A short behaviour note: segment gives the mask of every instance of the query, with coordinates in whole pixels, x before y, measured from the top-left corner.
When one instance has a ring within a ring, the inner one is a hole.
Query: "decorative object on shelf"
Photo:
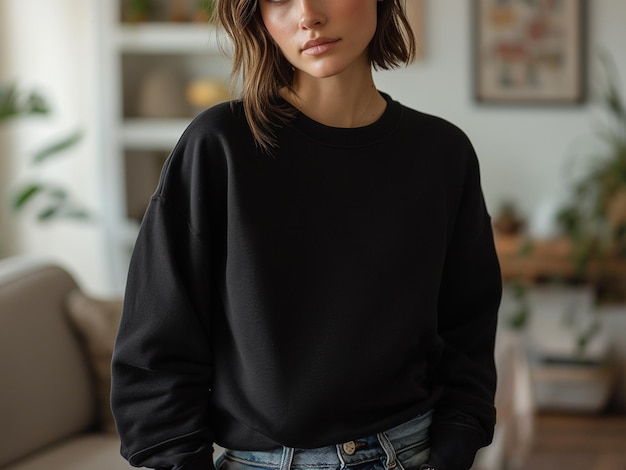
[[[562,233],[556,220],[556,216],[563,202],[562,199],[555,197],[549,197],[544,199],[533,211],[532,215],[529,220],[526,229],[527,233],[533,238],[546,239],[551,239],[558,238]]]
[[[571,183],[570,199],[557,214],[557,220],[564,233],[572,240],[575,259],[582,272],[593,261],[603,264],[616,259],[626,260],[626,104],[618,86],[619,80],[615,66],[607,54],[600,54],[604,80],[598,91],[599,103],[605,116],[602,127],[598,129],[596,136],[599,143],[603,144],[598,153],[584,160],[585,166],[579,177]],[[622,286],[621,291],[622,297],[626,297],[626,287]]]
[[[173,22],[184,22],[188,21],[188,11],[187,4],[186,0],[170,0],[169,4],[170,4],[169,8],[168,21]]]
[[[131,23],[139,23],[149,21],[154,9],[153,0],[127,0],[123,9],[123,21]]]
[[[224,81],[217,79],[197,79],[190,82],[187,87],[186,92],[187,100],[197,113],[218,103],[231,99],[231,95],[228,86]]]
[[[426,24],[425,18],[426,0],[410,0],[406,2],[406,12],[414,34],[416,43],[416,58],[423,58],[425,54],[425,39],[424,28]]]
[[[583,102],[585,97],[585,37],[586,1],[580,0],[531,2],[526,0],[474,0],[474,81],[475,97],[479,102],[506,103],[574,104]]]
[[[138,103],[137,108],[140,116],[146,118],[170,118],[189,117],[191,112],[184,96],[185,82],[184,78],[176,71],[168,67],[156,66],[146,73],[141,84],[138,99]]]
[[[493,220],[493,224],[494,228],[498,233],[506,235],[514,235],[520,233],[525,226],[525,222],[519,213],[516,204],[512,201],[504,201],[501,205],[496,215]]]

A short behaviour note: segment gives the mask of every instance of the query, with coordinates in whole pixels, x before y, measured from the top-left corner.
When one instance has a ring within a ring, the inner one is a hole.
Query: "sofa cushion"
[[[110,407],[111,370],[110,366],[115,338],[122,312],[122,299],[116,300],[97,299],[87,296],[77,288],[68,295],[67,303],[69,316],[84,344],[86,353],[93,371],[99,408],[99,417],[103,431],[115,433],[116,429]]]
[[[133,468],[120,456],[119,450],[120,444],[119,439],[116,435],[108,434],[84,434],[76,437],[63,441],[30,456],[13,465],[1,468],[5,470],[122,470],[128,470]]]
[[[22,267],[14,261],[3,260],[0,264],[0,369],[2,376],[0,391],[0,467],[53,443],[85,430],[94,425],[96,412],[91,375],[80,344],[67,318],[65,304],[68,294],[78,286],[66,271],[54,266],[30,264]]]

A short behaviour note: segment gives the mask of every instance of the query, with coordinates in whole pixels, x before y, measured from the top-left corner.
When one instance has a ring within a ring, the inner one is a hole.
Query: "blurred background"
[[[493,219],[505,286],[496,359],[500,367],[499,422],[495,445],[483,452],[475,468],[626,469],[622,446],[626,441],[626,178],[626,2],[620,0],[407,0],[421,55],[413,65],[394,71],[375,72],[377,87],[409,107],[446,118],[467,132],[479,156],[484,194]],[[0,0],[0,259],[46,259],[63,267],[90,297],[115,300],[122,296],[128,259],[141,218],[167,155],[191,118],[206,107],[237,95],[226,85],[230,70],[228,43],[222,32],[206,25],[210,0]]]

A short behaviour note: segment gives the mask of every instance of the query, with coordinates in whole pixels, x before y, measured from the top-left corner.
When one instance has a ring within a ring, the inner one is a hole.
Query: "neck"
[[[296,74],[292,90],[283,90],[283,97],[307,116],[316,121],[328,126],[343,128],[353,128],[365,126],[371,124],[380,118],[386,107],[386,102],[377,90],[370,70],[368,74],[362,74],[358,77],[352,77],[338,76],[321,79],[316,79],[300,74]]]

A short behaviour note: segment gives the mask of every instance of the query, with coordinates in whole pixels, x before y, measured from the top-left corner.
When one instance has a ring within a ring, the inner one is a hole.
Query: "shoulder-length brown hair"
[[[292,85],[294,74],[292,66],[285,58],[265,28],[258,6],[258,0],[215,0],[214,21],[225,29],[233,42],[234,49],[233,56],[232,78],[241,77],[242,89],[242,99],[247,120],[257,144],[268,153],[276,146],[274,130],[276,126],[288,121],[291,116],[289,112],[278,104],[279,90]],[[374,69],[391,69],[411,62],[415,56],[415,40],[404,10],[404,0],[382,0],[378,5],[378,15],[377,28],[369,47],[370,60]]]

